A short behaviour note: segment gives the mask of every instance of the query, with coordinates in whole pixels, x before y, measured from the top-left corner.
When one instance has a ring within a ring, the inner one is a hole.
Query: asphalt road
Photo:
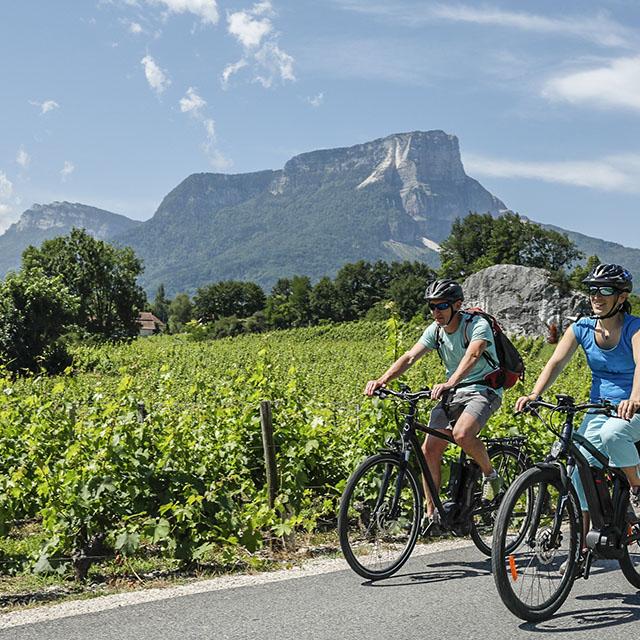
[[[320,640],[386,638],[433,640],[441,638],[497,640],[558,634],[563,638],[597,639],[602,640],[636,638],[640,632],[640,594],[626,582],[616,563],[601,561],[593,566],[590,579],[577,581],[568,599],[553,619],[539,624],[524,623],[510,614],[499,600],[490,571],[490,564],[473,546],[413,558],[394,578],[372,584],[365,582],[348,569],[300,578],[200,593],[19,626],[0,631],[0,639],[41,640],[134,640],[200,639]]]

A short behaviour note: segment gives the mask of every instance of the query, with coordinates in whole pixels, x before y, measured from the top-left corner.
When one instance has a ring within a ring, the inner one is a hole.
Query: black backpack
[[[477,315],[486,320],[491,328],[494,340],[498,362],[485,350],[482,355],[494,371],[485,375],[483,379],[469,384],[484,384],[494,389],[501,388],[507,389],[515,385],[518,380],[524,380],[525,372],[525,366],[522,358],[517,349],[502,330],[495,317],[477,307],[463,310],[468,317],[463,320],[464,344],[465,350],[470,342],[467,335],[468,326]],[[441,327],[437,325],[435,334],[436,345],[439,355],[441,343],[440,336]]]

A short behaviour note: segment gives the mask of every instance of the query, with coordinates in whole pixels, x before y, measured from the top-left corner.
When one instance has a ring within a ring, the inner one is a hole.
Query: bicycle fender
[[[559,472],[563,489],[569,492],[569,488],[571,481],[567,473],[565,466],[556,461],[552,462],[539,462],[535,464],[536,467],[542,469],[555,469]]]

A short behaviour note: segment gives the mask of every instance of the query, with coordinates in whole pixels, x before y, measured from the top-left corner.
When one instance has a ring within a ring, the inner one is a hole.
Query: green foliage
[[[169,331],[172,333],[180,333],[183,329],[185,324],[192,320],[194,312],[193,305],[189,297],[186,293],[178,293],[171,302],[169,309],[169,319],[168,317]]]
[[[67,288],[79,301],[76,314],[75,323],[89,333],[108,339],[114,339],[137,335],[139,328],[136,321],[139,311],[144,307],[145,295],[136,280],[142,271],[142,265],[130,248],[118,248],[106,242],[94,238],[81,229],[73,229],[69,235],[45,241],[40,248],[30,247],[23,253],[23,269],[27,272],[37,269],[49,277],[59,277]]]
[[[168,322],[170,305],[171,301],[166,297],[164,285],[160,283],[153,302],[151,308],[152,313],[159,319],[166,324]]]
[[[201,320],[208,321],[218,320],[225,317],[236,316],[240,318],[245,318],[264,308],[265,302],[265,294],[257,284],[250,282],[230,281],[219,282],[199,288],[194,298],[195,315]]]
[[[441,273],[447,277],[462,278],[490,266],[497,264],[515,264],[557,271],[569,266],[583,256],[572,241],[564,234],[521,219],[518,214],[510,213],[494,218],[490,213],[484,214],[473,213],[462,219],[456,219],[452,226],[451,235],[441,244]]]
[[[397,429],[393,403],[363,398],[364,382],[380,374],[394,358],[416,342],[425,327],[418,321],[404,325],[391,305],[389,321],[335,324],[194,343],[181,335],[156,337],[121,345],[77,346],[74,353],[75,369],[60,377],[10,378],[0,373],[0,520],[7,528],[12,520],[41,517],[46,540],[33,562],[42,571],[66,571],[66,558],[80,558],[72,564],[79,576],[90,555],[134,555],[149,547],[169,557],[192,562],[212,548],[234,550],[240,545],[252,551],[294,529],[312,530],[335,525],[336,504],[345,481],[361,458],[380,447]],[[490,419],[486,435],[503,435],[519,431],[530,436],[536,460],[541,458],[552,437],[533,417],[513,417],[513,401],[526,388],[521,385],[506,393],[502,409]],[[275,509],[268,509],[259,413],[261,400],[272,401],[279,486]],[[586,398],[589,378],[585,361],[578,353],[553,389]],[[415,389],[441,381],[444,374],[437,354],[429,353],[402,378]],[[529,386],[552,351],[542,340],[520,340],[517,345],[527,360]]]
[[[38,371],[42,369],[50,371],[59,371],[70,363],[69,356],[60,338],[74,318],[78,307],[78,300],[69,293],[60,276],[49,278],[36,268],[28,272],[10,273],[4,282],[0,282],[0,364],[14,372],[23,370]]]

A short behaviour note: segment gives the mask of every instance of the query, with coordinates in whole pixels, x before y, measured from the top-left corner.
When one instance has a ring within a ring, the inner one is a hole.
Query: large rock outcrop
[[[578,315],[589,312],[588,298],[580,292],[563,293],[552,281],[549,272],[543,269],[513,265],[496,265],[482,270],[468,277],[464,282],[465,302],[466,307],[478,306],[495,316],[505,331],[511,335],[548,336],[552,325],[562,332]]]

